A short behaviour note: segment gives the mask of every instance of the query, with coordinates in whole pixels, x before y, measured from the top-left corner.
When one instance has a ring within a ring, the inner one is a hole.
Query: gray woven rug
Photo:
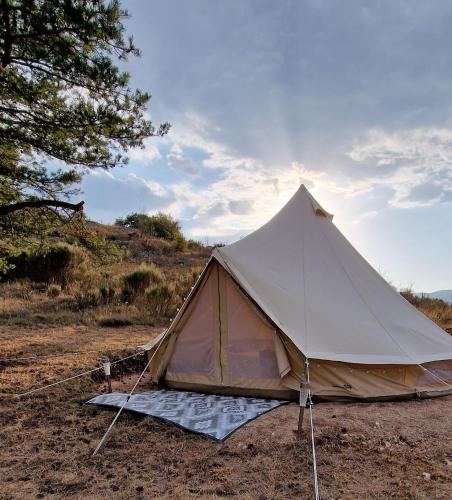
[[[132,395],[126,405],[125,409],[171,422],[186,430],[207,436],[221,442],[246,423],[271,410],[288,403],[288,401],[272,400],[254,398],[225,396],[170,390],[161,390]],[[95,405],[120,408],[128,394],[122,393],[111,393],[97,396],[86,403]]]

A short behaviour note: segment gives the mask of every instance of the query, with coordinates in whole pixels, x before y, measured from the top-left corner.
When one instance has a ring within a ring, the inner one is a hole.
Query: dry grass
[[[74,327],[24,329],[15,327],[2,330],[0,390],[2,394],[0,417],[2,452],[0,460],[0,498],[215,498],[227,496],[245,499],[310,498],[312,494],[311,464],[309,442],[306,436],[299,438],[293,433],[297,420],[298,408],[294,405],[280,408],[254,421],[238,431],[223,445],[204,438],[186,433],[169,424],[127,413],[121,416],[105,447],[97,457],[90,455],[114,415],[111,411],[82,405],[86,400],[107,389],[100,376],[82,378],[23,399],[12,398],[13,394],[47,383],[95,366],[103,353],[117,358],[133,351],[125,349],[145,342],[159,331],[148,327],[100,328],[81,325]],[[320,485],[323,498],[403,498],[424,499],[452,497],[452,436],[450,430],[451,396],[437,399],[389,403],[320,404],[314,408]],[[134,361],[115,373],[114,389],[125,391],[131,387],[144,361]],[[86,351],[84,355],[10,361],[4,358]],[[431,474],[429,482],[421,476],[424,472]],[[149,387],[149,382],[143,379],[142,389]]]

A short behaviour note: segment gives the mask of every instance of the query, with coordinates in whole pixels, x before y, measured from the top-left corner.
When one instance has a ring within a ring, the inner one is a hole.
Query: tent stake
[[[301,433],[302,432],[302,428],[304,416],[305,409],[307,405],[309,389],[308,385],[305,380],[305,382],[300,383],[299,402],[299,411],[298,426],[297,431]]]
[[[302,425],[303,425],[304,413],[305,408],[300,405],[299,410],[299,414],[297,431],[298,433],[302,433],[303,432]]]
[[[107,382],[108,386],[108,392],[112,394],[111,375],[111,365],[110,361],[108,357],[105,357],[103,361],[103,367]]]

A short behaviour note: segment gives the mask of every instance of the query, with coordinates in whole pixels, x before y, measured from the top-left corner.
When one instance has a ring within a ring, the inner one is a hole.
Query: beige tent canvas
[[[351,245],[334,225],[332,216],[319,205],[302,185],[288,203],[265,225],[240,241],[216,250],[168,330],[146,346],[154,355],[151,369],[153,381],[171,388],[224,394],[296,399],[306,375],[305,361],[309,361],[311,394],[320,398],[384,398],[440,395],[452,392],[452,337],[415,309],[380,276]]]

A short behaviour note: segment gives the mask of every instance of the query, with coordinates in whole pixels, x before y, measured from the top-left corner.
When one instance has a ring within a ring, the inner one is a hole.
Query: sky
[[[303,182],[324,208],[335,215],[334,223],[369,262],[393,285],[425,292],[452,287],[452,29],[452,3],[448,1],[426,1],[260,0],[123,0],[131,16],[124,24],[143,54],[127,61],[132,84],[153,94],[148,111],[155,124],[168,121],[173,125],[167,137],[146,139],[145,148],[131,151],[128,167],[88,173],[81,184],[88,217],[107,223],[132,212],[168,212],[180,221],[186,236],[206,242],[233,242],[256,229],[279,211]]]

